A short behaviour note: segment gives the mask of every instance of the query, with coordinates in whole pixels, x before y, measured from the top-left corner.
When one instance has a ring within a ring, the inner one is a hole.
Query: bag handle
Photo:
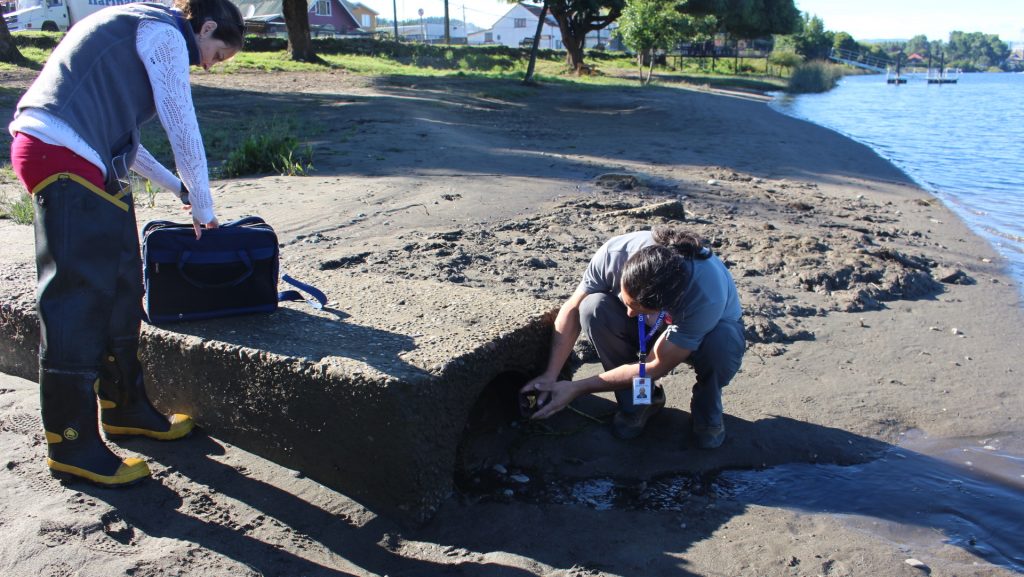
[[[254,224],[266,224],[265,220],[258,216],[249,216],[222,224],[221,227],[242,227]]]
[[[282,280],[310,294],[313,298],[305,298],[298,290],[289,290],[278,292],[278,301],[295,301],[304,300],[315,309],[320,310],[327,304],[327,297],[323,292],[311,285],[298,281],[284,273]]]
[[[179,272],[186,281],[196,287],[202,289],[211,289],[226,288],[239,285],[251,276],[254,271],[253,263],[247,251],[241,250],[236,252],[247,269],[240,275],[234,279],[219,283],[211,283],[198,281],[190,276],[186,271],[186,266],[192,253],[191,251],[183,251],[178,261],[177,266]]]

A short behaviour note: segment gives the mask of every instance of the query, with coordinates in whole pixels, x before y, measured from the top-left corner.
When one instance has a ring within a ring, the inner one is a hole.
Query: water
[[[1024,74],[979,73],[962,75],[956,85],[928,85],[922,76],[912,76],[906,85],[886,85],[884,76],[874,75],[845,77],[836,89],[824,94],[778,97],[772,106],[782,112],[832,129],[871,147],[881,156],[892,162],[957,213],[977,233],[986,238],[1007,261],[1009,273],[1024,292]]]
[[[903,435],[900,443],[886,448],[879,459],[847,466],[793,463],[760,470],[730,470],[706,475],[678,474],[644,481],[601,477],[581,480],[547,479],[537,471],[517,479],[488,470],[481,472],[479,483],[465,492],[479,499],[583,506],[601,511],[615,509],[641,511],[679,512],[682,520],[706,519],[709,506],[718,512],[717,521],[724,524],[734,514],[752,505],[834,516],[844,525],[885,540],[907,555],[945,564],[949,546],[960,548],[989,563],[1024,573],[1024,457],[1024,434],[1011,434],[981,439],[931,439],[914,429]]]
[[[911,431],[901,445],[890,449],[883,458],[863,464],[843,467],[802,464],[793,464],[762,471],[734,471],[723,473],[718,482],[726,486],[729,497],[740,501],[816,513],[835,514],[848,525],[896,543],[903,550],[938,558],[943,544],[960,547],[992,563],[1024,573],[1024,459],[1018,456],[1022,439],[1012,437],[970,440],[966,439],[931,440]]]

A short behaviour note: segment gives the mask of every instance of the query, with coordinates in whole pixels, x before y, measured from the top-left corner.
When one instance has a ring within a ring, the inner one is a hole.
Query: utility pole
[[[446,45],[450,46],[451,42],[450,26],[449,9],[449,0],[444,0],[444,17],[445,39]]]
[[[397,0],[393,0],[394,27],[394,31],[395,41],[396,47],[399,43],[399,33],[397,13]]]

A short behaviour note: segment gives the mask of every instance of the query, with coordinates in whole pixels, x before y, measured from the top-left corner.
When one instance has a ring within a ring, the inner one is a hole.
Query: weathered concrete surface
[[[452,491],[456,452],[473,405],[489,383],[504,371],[538,372],[547,352],[553,309],[541,301],[455,286],[335,273],[330,279],[313,279],[330,297],[329,308],[318,312],[302,303],[287,303],[276,313],[162,327],[144,327],[142,354],[151,396],[162,410],[190,413],[209,434],[298,471],[391,517],[414,523],[426,520]],[[34,309],[35,267],[27,263],[4,263],[0,272],[0,372],[36,379],[38,327]],[[423,312],[397,314],[398,309]]]

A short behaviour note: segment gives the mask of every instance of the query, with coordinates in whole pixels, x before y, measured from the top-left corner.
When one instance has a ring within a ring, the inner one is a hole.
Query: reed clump
[[[841,67],[821,61],[811,61],[799,65],[795,67],[787,85],[786,91],[793,94],[806,93],[819,93],[828,91],[835,87],[839,80],[843,77],[844,73]]]

